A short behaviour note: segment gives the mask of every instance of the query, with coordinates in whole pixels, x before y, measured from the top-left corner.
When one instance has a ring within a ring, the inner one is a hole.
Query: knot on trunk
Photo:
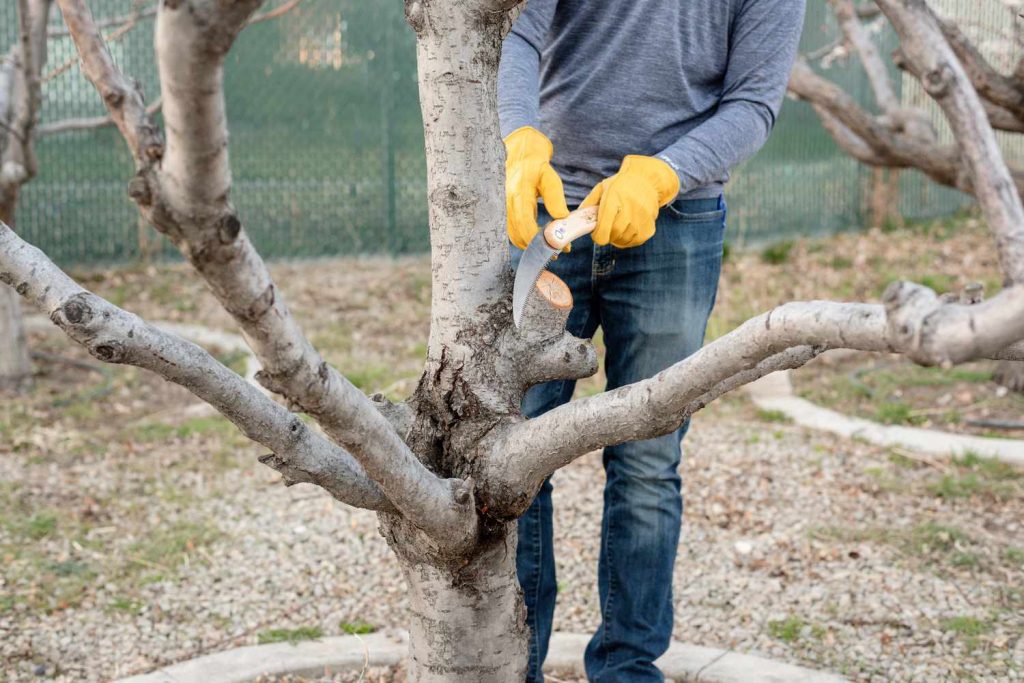
[[[445,185],[436,189],[430,193],[430,202],[445,214],[450,215],[462,213],[473,207],[479,202],[479,198],[471,192],[454,185]],[[458,78],[451,72],[446,72],[437,78],[437,82],[446,85],[453,85],[458,82]]]
[[[472,503],[474,495],[475,483],[471,476],[464,480],[460,480],[456,479],[450,480],[453,492],[453,499],[457,505],[466,506]]]
[[[421,0],[406,0],[405,5],[405,14],[407,22],[416,34],[418,36],[422,35],[426,27],[426,20],[423,6]]]
[[[142,172],[132,177],[128,184],[127,191],[130,198],[142,207],[148,207],[152,205],[153,199],[152,192],[147,178]]]
[[[95,345],[91,350],[96,357],[105,362],[116,363],[122,362],[127,355],[127,351],[123,344],[115,340],[111,340]]]
[[[953,83],[954,77],[953,71],[949,64],[945,63],[940,63],[937,67],[929,71],[923,75],[922,84],[929,95],[936,99],[943,97],[949,90]]]
[[[241,221],[233,211],[221,217],[217,224],[217,232],[219,240],[223,244],[229,244],[237,238],[241,230]]]
[[[125,99],[125,92],[116,86],[108,90],[102,95],[107,105],[111,108],[120,108]]]
[[[274,305],[275,299],[275,292],[273,283],[270,283],[258,297],[251,302],[245,312],[245,316],[247,320],[257,320],[261,317]]]
[[[922,350],[927,341],[926,332],[928,318],[944,304],[932,289],[906,281],[897,281],[888,286],[881,298],[886,309],[888,331],[894,346],[918,362],[928,365],[941,364],[944,359],[932,357]]]
[[[83,328],[89,325],[95,315],[88,301],[90,295],[84,292],[72,296],[51,314],[51,320],[60,327],[66,330],[70,327],[78,327]]]

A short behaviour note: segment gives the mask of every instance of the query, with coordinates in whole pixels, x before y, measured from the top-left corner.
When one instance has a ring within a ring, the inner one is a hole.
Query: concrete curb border
[[[1024,440],[972,436],[911,427],[884,425],[860,418],[851,417],[820,406],[795,395],[788,371],[781,371],[766,376],[748,385],[747,392],[756,406],[762,409],[781,412],[799,425],[811,429],[829,432],[847,438],[858,438],[876,445],[902,447],[918,452],[942,456],[958,456],[969,452],[1019,466],[1024,466]]]
[[[407,641],[404,633],[377,633],[364,636],[346,636],[299,642],[295,644],[279,643],[242,647],[208,655],[169,666],[149,673],[121,679],[116,683],[249,683],[264,675],[277,676],[288,674],[302,676],[316,676],[349,671],[358,671],[368,667],[396,665],[406,657]]]
[[[367,666],[394,666],[406,657],[408,643],[405,631],[395,631],[364,636],[341,636],[292,644],[282,643],[242,647],[180,663],[146,674],[121,679],[116,683],[250,683],[262,675],[278,676],[286,674],[313,676],[360,670]],[[675,643],[657,663],[669,680],[714,683],[842,683],[847,680],[837,675],[720,649]],[[553,635],[545,672],[583,674],[583,653],[590,636],[579,634],[557,633]]]

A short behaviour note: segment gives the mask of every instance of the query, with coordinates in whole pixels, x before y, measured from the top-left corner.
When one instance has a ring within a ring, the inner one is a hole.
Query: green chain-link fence
[[[256,246],[269,258],[297,258],[347,254],[420,252],[427,249],[425,170],[417,93],[414,37],[405,24],[400,0],[305,0],[285,16],[246,28],[230,55],[226,77],[234,181],[232,197]],[[38,141],[39,176],[23,190],[18,217],[18,231],[63,264],[102,264],[138,259],[148,228],[140,227],[137,212],[124,191],[132,165],[115,129],[109,128],[46,135]],[[768,147],[735,174],[727,192],[733,241],[765,242],[798,235],[820,234],[861,226],[868,171],[841,154],[806,104],[787,101]],[[42,123],[104,114],[99,98],[75,66],[55,74],[75,53],[68,37],[55,34],[50,43]],[[150,101],[159,92],[152,48],[152,19],[144,19],[111,43],[120,68],[140,81]],[[965,204],[966,198],[908,173],[902,177],[902,214],[909,217],[939,216]],[[802,50],[813,50],[835,39],[831,15],[824,0],[810,0]],[[98,19],[119,17],[151,6],[149,0],[94,0],[89,3]],[[861,101],[870,101],[865,80],[856,63],[831,68],[828,76],[848,87]],[[16,38],[15,2],[4,2],[0,14],[0,50]],[[171,254],[167,244],[157,241],[156,253]],[[60,32],[59,17],[54,16],[54,32]]]

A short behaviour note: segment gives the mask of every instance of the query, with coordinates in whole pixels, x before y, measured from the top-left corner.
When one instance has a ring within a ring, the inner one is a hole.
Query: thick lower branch
[[[42,252],[21,240],[7,227],[0,222],[0,279],[26,298],[46,310],[53,321],[100,360],[137,366],[155,372],[166,379],[182,386],[209,403],[229,419],[248,437],[273,451],[273,457],[262,461],[284,473],[287,479],[315,482],[342,502],[368,509],[390,511],[395,509],[348,453],[314,433],[296,416],[265,396],[255,387],[217,361],[200,347],[149,325],[139,318],[84,290],[48,260]]]
[[[36,134],[40,137],[68,132],[97,129],[115,125],[115,120],[111,115],[104,116],[73,118],[65,119],[44,124],[37,127]],[[151,116],[158,112],[161,106],[161,100],[159,96],[153,103],[146,107],[147,114]]]
[[[921,363],[946,364],[981,357],[1024,359],[1024,291],[1024,287],[1009,288],[990,301],[978,305],[942,304],[930,290],[900,282],[887,292],[885,305],[797,302],[785,304],[753,319],[652,378],[596,396],[571,402],[539,417],[510,426],[495,440],[485,467],[489,489],[513,494],[507,502],[513,508],[495,513],[520,512],[516,491],[532,495],[549,475],[582,454],[610,445],[658,436],[676,429],[689,415],[719,395],[776,369],[798,366],[823,350],[837,348],[906,354]]]

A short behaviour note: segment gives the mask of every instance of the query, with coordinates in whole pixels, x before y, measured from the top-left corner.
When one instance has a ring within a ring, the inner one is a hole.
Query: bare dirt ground
[[[278,475],[255,462],[261,451],[219,418],[183,412],[193,402],[184,391],[135,369],[82,366],[43,359],[33,391],[0,399],[0,680],[104,681],[232,646],[401,627],[405,620],[405,588],[370,513],[348,509],[311,486],[281,487]],[[731,396],[698,415],[685,445],[684,479],[686,515],[676,572],[676,637],[686,642],[741,650],[844,673],[856,681],[1024,680],[1024,472],[974,458],[925,464],[906,454],[808,432],[753,408],[742,396]],[[903,275],[951,288],[975,279],[999,286],[991,253],[976,224],[969,220],[783,246],[729,258],[711,334],[717,337],[746,317],[788,298],[876,299],[884,282]],[[426,260],[354,259],[276,266],[277,280],[315,343],[363,389],[401,397],[413,389],[425,348],[430,270]],[[556,629],[587,632],[597,626],[596,570],[603,475],[596,453],[559,472],[555,482],[560,593]],[[182,265],[85,273],[86,285],[139,314],[233,330],[228,318]],[[32,336],[33,349],[87,362],[85,354],[56,335]],[[581,393],[600,390],[598,377],[583,384]],[[223,360],[237,368],[241,359],[220,351]]]

